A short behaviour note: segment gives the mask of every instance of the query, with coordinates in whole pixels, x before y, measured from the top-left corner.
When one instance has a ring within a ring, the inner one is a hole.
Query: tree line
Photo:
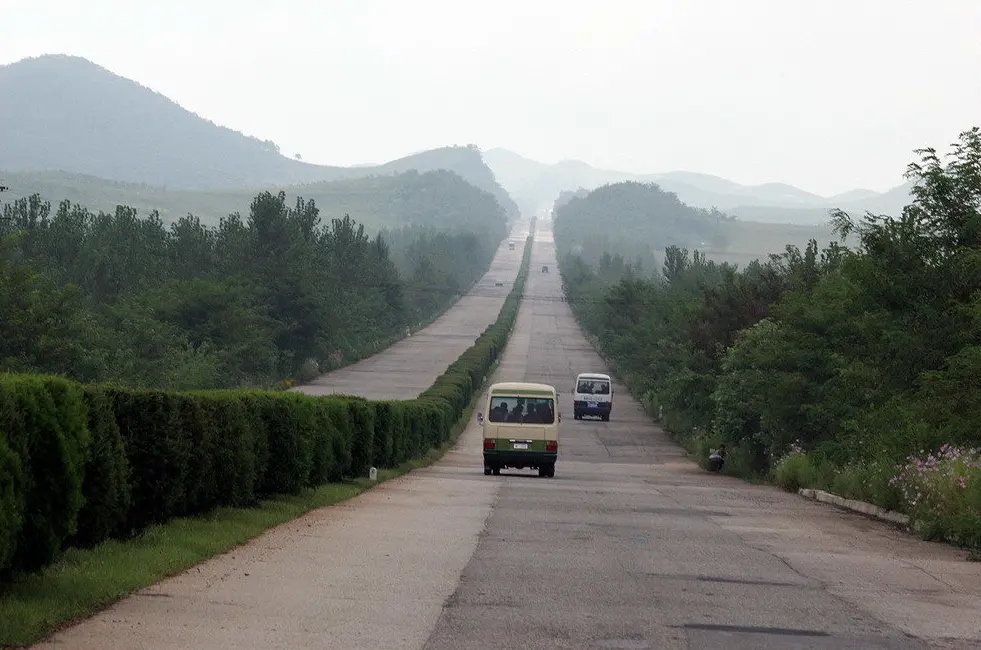
[[[272,387],[294,376],[303,379],[375,351],[409,327],[435,316],[485,272],[505,232],[504,219],[468,224],[448,233],[417,225],[371,236],[350,215],[324,222],[314,202],[301,199],[289,206],[283,193],[256,195],[245,218],[236,212],[211,227],[190,214],[167,226],[155,211],[142,218],[135,209],[119,205],[113,213],[94,212],[65,200],[55,207],[36,194],[4,205],[0,225],[0,371],[57,373],[76,380],[178,390],[235,387]]]
[[[701,459],[711,447],[727,443],[732,471],[772,477],[787,488],[820,487],[908,512],[921,533],[981,547],[981,393],[977,379],[981,374],[981,135],[976,127],[963,133],[946,158],[931,148],[917,151],[920,160],[909,165],[906,176],[914,181],[913,202],[898,216],[832,214],[835,231],[849,246],[833,242],[822,248],[813,240],[802,250],[793,246],[741,270],[680,246],[668,246],[658,272],[636,268],[628,252],[607,249],[596,264],[567,252],[560,261],[567,294],[580,321],[648,409]],[[566,234],[575,200],[556,210],[556,238]]]

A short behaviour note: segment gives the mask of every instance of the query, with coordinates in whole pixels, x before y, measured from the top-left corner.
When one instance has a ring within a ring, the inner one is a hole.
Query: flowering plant
[[[897,466],[898,473],[890,479],[890,484],[898,489],[902,497],[904,507],[915,529],[928,539],[940,538],[972,546],[981,546],[981,450],[974,448],[963,448],[945,444],[936,452],[909,456],[904,464]]]

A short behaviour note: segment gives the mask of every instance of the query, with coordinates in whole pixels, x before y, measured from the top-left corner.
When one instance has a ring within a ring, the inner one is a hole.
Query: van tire
[[[485,466],[484,469],[484,475],[491,475],[492,473],[492,468],[488,466]]]
[[[554,464],[550,464],[547,468],[547,477],[549,478],[553,478],[555,474],[555,466]]]
[[[498,467],[493,467],[492,472],[494,476],[499,476],[500,474],[500,468]]]
[[[608,414],[603,414],[602,416],[602,420],[608,422],[610,418],[610,415]]]
[[[548,466],[544,465],[540,466],[539,467],[539,477],[542,478],[548,477]]]

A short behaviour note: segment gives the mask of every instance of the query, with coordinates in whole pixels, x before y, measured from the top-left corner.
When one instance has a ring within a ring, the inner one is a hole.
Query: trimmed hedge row
[[[174,392],[85,385],[58,377],[0,374],[0,580],[47,566],[68,546],[89,547],[111,538],[128,538],[150,525],[224,506],[249,506],[270,495],[298,493],[307,488],[366,474],[369,467],[393,467],[443,445],[504,347],[515,322],[528,270],[533,237],[528,237],[518,277],[497,318],[427,391],[414,400],[370,401],[357,397],[315,397],[297,393],[248,390]]]

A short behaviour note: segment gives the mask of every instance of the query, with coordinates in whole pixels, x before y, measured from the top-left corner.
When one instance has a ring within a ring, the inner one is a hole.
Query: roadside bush
[[[356,400],[350,400],[347,404],[352,430],[352,441],[351,445],[352,455],[350,471],[352,476],[363,476],[367,474],[370,467],[380,465],[376,456],[375,447],[375,425],[377,406],[366,401]]]
[[[268,470],[270,453],[267,426],[261,415],[261,392],[249,390],[238,390],[230,392],[240,400],[244,408],[244,417],[249,430],[252,446],[251,452],[252,478],[251,496],[247,502],[254,503],[262,496],[262,490],[263,478]]]
[[[353,475],[352,470],[354,454],[353,446],[355,442],[355,437],[351,415],[348,406],[349,402],[335,398],[320,401],[326,406],[328,416],[334,427],[334,433],[330,440],[334,461],[328,476],[328,482],[337,482]]]
[[[805,452],[798,447],[792,447],[790,451],[774,464],[773,475],[774,482],[789,491],[795,492],[801,488],[822,488],[826,486],[825,477],[825,469],[819,463],[814,456]]]
[[[193,513],[219,506],[244,506],[254,502],[257,479],[254,434],[243,399],[237,392],[223,391],[212,393],[197,392],[187,396],[199,404],[209,433],[206,444],[201,450],[200,455],[209,457],[207,463],[212,468],[207,475],[189,475],[190,484],[195,485],[213,481],[215,488],[213,495],[203,502],[189,503],[188,512]]]
[[[317,484],[313,476],[316,476],[315,469],[318,463],[317,454],[323,454],[324,445],[318,446],[318,430],[322,428],[326,431],[327,423],[321,423],[321,415],[317,407],[317,401],[308,398],[301,394],[293,394],[288,397],[297,417],[297,434],[300,458],[302,462],[299,468],[301,472],[302,482],[302,487],[309,487]],[[321,466],[326,465],[326,461],[320,460]]]
[[[131,504],[130,471],[124,443],[114,416],[110,399],[105,390],[99,387],[85,387],[84,395],[88,411],[88,427],[92,437],[86,458],[82,491],[85,502],[79,514],[77,533],[71,542],[71,546],[92,547],[118,533]],[[0,468],[0,477],[4,470]]]
[[[131,482],[132,506],[127,514],[126,526],[129,531],[138,531],[153,523],[160,523],[174,516],[187,512],[187,478],[193,450],[192,441],[181,420],[180,405],[174,394],[161,391],[112,389],[111,394],[117,423],[126,448],[128,462],[131,468]]]
[[[889,510],[899,511],[903,509],[902,494],[892,480],[895,474],[895,464],[887,458],[880,458],[870,461],[850,463],[838,469],[830,483],[830,491],[843,497],[869,502]]]
[[[392,467],[397,466],[409,459],[412,446],[412,429],[410,412],[411,406],[405,402],[397,402],[392,404],[393,408],[392,426],[393,446]]]
[[[301,429],[300,396],[290,393],[258,393],[255,398],[257,410],[256,416],[265,430],[268,459],[258,485],[258,495],[287,494],[297,495],[305,485],[310,470],[311,458],[309,448],[301,438]]]
[[[188,455],[184,481],[184,495],[179,506],[175,506],[175,514],[184,514],[213,507],[218,501],[220,491],[224,488],[219,479],[214,449],[218,425],[213,408],[202,397],[180,394],[174,394],[172,398],[180,426],[186,437],[188,446],[193,452]]]
[[[7,569],[12,566],[13,557],[17,548],[17,540],[24,521],[24,494],[26,487],[26,477],[21,460],[8,443],[6,431],[0,428],[0,578],[2,578]]]
[[[926,539],[937,539],[981,549],[981,450],[956,447],[948,444],[941,447],[937,452],[919,456],[909,456],[891,481],[901,492],[903,509],[910,516],[912,527]]]
[[[374,424],[372,448],[373,452],[372,456],[374,465],[380,468],[388,468],[394,466],[395,450],[396,408],[392,402],[384,401],[374,403]]]
[[[63,545],[76,531],[79,512],[84,502],[82,490],[85,460],[90,440],[85,405],[81,386],[67,380],[43,376],[26,377],[0,376],[0,432],[5,433],[5,464],[12,469],[11,474],[0,480],[0,484],[12,486],[10,504],[4,507],[11,521],[20,523],[13,552],[7,551],[9,567],[36,570],[54,560]],[[17,460],[9,459],[11,451]]]

